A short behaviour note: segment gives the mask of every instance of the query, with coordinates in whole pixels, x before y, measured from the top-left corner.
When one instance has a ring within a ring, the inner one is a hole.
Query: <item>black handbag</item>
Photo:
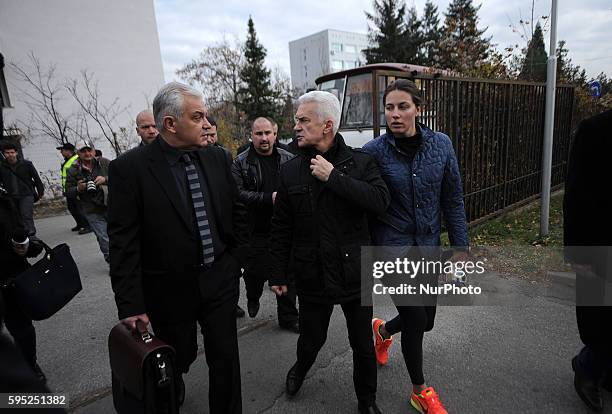
[[[82,288],[79,271],[75,262],[71,255],[69,246],[65,244],[60,244],[53,248],[38,240],[44,247],[45,253],[44,257],[18,276],[15,280],[13,289],[19,304],[26,314],[33,320],[44,320],[53,315],[65,306]]]

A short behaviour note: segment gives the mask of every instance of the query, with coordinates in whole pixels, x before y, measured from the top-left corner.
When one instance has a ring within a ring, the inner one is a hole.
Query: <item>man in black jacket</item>
[[[241,413],[240,369],[235,314],[239,290],[239,275],[247,240],[245,207],[238,201],[238,192],[230,170],[231,161],[223,150],[214,146],[206,147],[205,130],[208,126],[202,94],[189,86],[173,82],[163,86],[153,101],[153,111],[160,136],[151,144],[133,149],[112,162],[109,171],[109,224],[111,267],[111,280],[120,319],[133,328],[137,320],[151,324],[157,336],[175,348],[179,373],[186,373],[197,354],[197,323],[201,328],[204,339],[204,348],[209,369],[209,413]],[[179,379],[179,403],[184,397],[184,385],[181,374]]]
[[[0,291],[4,298],[4,321],[7,329],[11,334],[17,346],[38,380],[44,382],[46,377],[37,363],[36,350],[36,333],[31,319],[21,308],[14,291],[13,283],[15,278],[29,267],[26,257],[36,257],[42,250],[42,244],[28,238],[26,229],[16,205],[15,200],[9,197],[4,185],[3,179],[0,175]]]
[[[19,159],[17,145],[9,142],[3,145],[2,150],[4,158],[0,166],[1,173],[6,189],[11,197],[15,199],[22,217],[24,224],[29,236],[36,236],[36,230],[33,217],[33,204],[43,197],[44,190],[44,186],[36,170],[31,161]]]
[[[286,294],[288,259],[292,258],[300,310],[299,316],[300,332],[297,347],[297,361],[287,375],[286,390],[289,395],[296,395],[325,340],[334,304],[340,304],[346,318],[349,340],[353,353],[354,385],[360,413],[380,413],[376,403],[377,372],[371,328],[372,308],[361,305],[360,251],[362,245],[369,245],[368,214],[382,214],[391,199],[375,160],[370,155],[347,146],[338,131],[340,115],[340,104],[335,96],[328,92],[314,91],[301,96],[295,118],[295,131],[299,154],[281,167],[281,184],[277,195],[272,223],[271,244],[276,266],[270,278],[272,289],[278,294]]]
[[[582,121],[577,128],[571,149],[565,186],[564,207],[564,242],[567,260],[574,266],[577,274],[576,286],[577,292],[577,302],[576,311],[579,333],[584,346],[577,356],[572,359],[572,367],[575,371],[574,384],[577,393],[589,408],[598,411],[603,410],[603,400],[600,387],[612,392],[612,336],[610,330],[612,322],[612,269],[611,261],[612,255],[612,204],[608,193],[601,188],[601,183],[612,180],[609,165],[609,155],[612,151],[612,109]]]
[[[259,310],[263,287],[270,274],[271,258],[269,252],[269,243],[270,221],[280,178],[279,174],[281,165],[293,157],[291,153],[275,146],[276,136],[273,123],[269,118],[259,117],[253,121],[251,129],[252,142],[249,148],[237,156],[232,165],[232,173],[238,187],[241,201],[246,204],[249,212],[250,248],[249,257],[243,275],[246,287],[247,297],[247,309],[250,317],[255,317]],[[299,333],[295,292],[294,287],[289,287],[287,295],[277,296],[277,312],[279,327]]]

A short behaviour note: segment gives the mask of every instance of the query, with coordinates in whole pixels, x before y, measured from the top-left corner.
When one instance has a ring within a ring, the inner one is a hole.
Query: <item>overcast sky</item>
[[[228,0],[217,2],[197,0],[154,0],[166,81],[176,79],[175,70],[194,59],[204,47],[212,45],[224,37],[231,41],[246,39],[248,15],[253,17],[258,38],[268,51],[267,62],[269,67],[280,66],[286,73],[290,74],[288,42],[327,29],[333,29],[367,33],[367,22],[364,11],[372,11],[372,0],[311,0],[303,1],[253,0],[248,1]],[[612,77],[612,0],[559,0],[557,40],[566,40],[572,60],[587,70],[588,75],[594,76],[603,71]],[[519,35],[512,32],[509,26],[513,22],[517,27],[521,15],[525,20],[530,18],[531,0],[485,0],[474,4],[482,4],[479,14],[481,28],[488,27],[486,34],[493,37],[492,41],[500,48],[521,42]],[[550,15],[551,0],[535,0],[536,16]],[[435,0],[442,22],[449,0]],[[426,0],[406,0],[408,6],[415,5],[420,17]],[[550,33],[545,33],[547,53]]]

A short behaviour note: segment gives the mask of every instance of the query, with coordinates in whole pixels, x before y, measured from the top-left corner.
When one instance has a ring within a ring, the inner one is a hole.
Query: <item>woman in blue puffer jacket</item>
[[[388,132],[366,144],[363,150],[375,156],[379,164],[381,173],[392,196],[389,208],[371,224],[372,239],[377,246],[432,247],[437,248],[440,244],[441,214],[444,218],[451,245],[456,248],[452,260],[465,260],[468,242],[461,178],[457,161],[450,138],[445,134],[433,131],[415,120],[420,113],[422,102],[421,93],[413,81],[398,79],[386,88],[383,97]],[[375,347],[378,363],[384,365],[388,360],[388,349],[392,342],[392,334],[402,331],[402,351],[412,382],[411,404],[419,411],[431,414],[443,414],[447,413],[434,389],[426,385],[423,373],[423,334],[433,328],[436,309],[434,305],[405,306],[396,303],[399,315],[386,323],[380,319],[373,319],[373,329],[376,342]]]

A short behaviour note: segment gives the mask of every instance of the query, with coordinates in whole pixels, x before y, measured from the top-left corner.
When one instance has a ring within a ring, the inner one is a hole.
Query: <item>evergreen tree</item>
[[[403,62],[405,59],[404,43],[405,39],[405,5],[403,0],[373,0],[374,15],[366,12],[366,18],[374,24],[374,29],[368,25],[368,35],[371,46],[363,51],[368,63]]]
[[[530,81],[545,82],[547,74],[547,55],[545,47],[542,29],[540,23],[538,22],[532,37],[528,44],[522,64],[521,71],[519,75],[519,79]]]
[[[475,7],[472,0],[452,0],[447,9],[440,45],[440,60],[438,65],[444,68],[453,70],[465,75],[471,75],[478,71],[480,66],[484,65],[489,57],[490,37],[482,37],[487,28],[478,30],[478,11],[481,6]]]
[[[578,65],[574,65],[571,59],[568,55],[570,51],[565,47],[566,41],[562,40],[558,42],[558,44],[556,51],[557,61],[557,83],[568,83],[578,85],[586,85],[587,79],[586,71]]]
[[[403,37],[405,38],[404,45],[404,62],[407,63],[421,65],[423,61],[422,46],[423,40],[422,23],[418,17],[416,7],[412,6],[408,11],[406,18],[405,32]]]
[[[438,8],[429,0],[425,4],[422,28],[422,47],[421,51],[422,57],[422,64],[426,66],[435,66],[439,59],[439,52],[438,48],[441,37],[441,30],[439,26],[439,21]]]
[[[245,64],[240,73],[240,77],[244,84],[239,91],[241,98],[241,108],[246,114],[249,120],[251,120],[259,116],[275,116],[274,94],[271,85],[271,72],[265,66],[266,49],[259,43],[251,16],[248,22],[248,33],[246,42],[244,48]]]

